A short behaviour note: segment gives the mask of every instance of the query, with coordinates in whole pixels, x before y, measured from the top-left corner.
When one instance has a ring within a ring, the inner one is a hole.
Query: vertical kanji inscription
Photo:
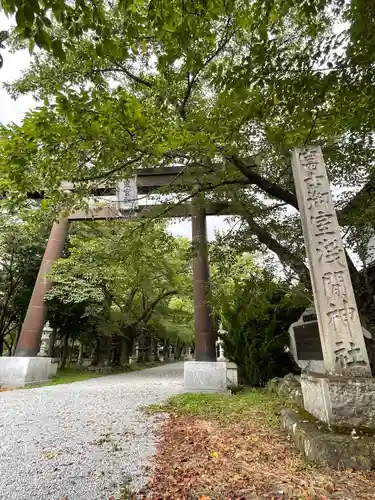
[[[311,146],[294,150],[292,160],[293,172],[309,266],[323,352],[325,366],[328,373],[371,373],[366,349],[340,231],[333,202],[327,174],[321,150],[319,146]]]

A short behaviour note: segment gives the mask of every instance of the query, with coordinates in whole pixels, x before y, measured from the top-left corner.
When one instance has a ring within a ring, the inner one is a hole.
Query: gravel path
[[[70,500],[108,500],[112,494],[117,500],[120,486],[130,477],[135,487],[141,487],[147,479],[147,462],[155,451],[155,441],[153,431],[156,425],[155,418],[147,417],[138,411],[139,407],[163,400],[182,391],[183,363],[177,363],[126,374],[114,375],[63,385],[50,386],[33,389],[0,393],[0,500],[59,500],[66,497]]]

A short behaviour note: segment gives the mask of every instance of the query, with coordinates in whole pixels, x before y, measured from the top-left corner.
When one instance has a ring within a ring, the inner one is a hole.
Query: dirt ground
[[[239,412],[236,405],[231,402],[233,411],[225,409],[221,401],[216,401],[217,411],[210,409],[209,415],[201,415],[205,410],[197,411],[197,403],[180,399],[177,410],[169,411],[169,416],[159,430],[160,447],[153,463],[154,471],[147,488],[140,496],[143,500],[170,499],[230,500],[249,499],[287,499],[322,500],[326,499],[355,500],[366,500],[375,499],[375,472],[362,472],[350,470],[337,470],[319,467],[306,463],[279,427],[278,419],[269,402],[252,405],[241,402]]]

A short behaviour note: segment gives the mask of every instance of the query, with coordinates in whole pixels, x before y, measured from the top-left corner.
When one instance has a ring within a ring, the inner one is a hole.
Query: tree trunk
[[[132,355],[134,343],[134,338],[132,335],[124,338],[124,343],[122,356],[121,363],[123,365],[128,365],[130,356]]]
[[[22,323],[18,326],[16,340],[13,346],[13,350],[12,355],[14,356],[15,351],[18,343],[18,339],[19,340],[22,328]]]
[[[60,368],[65,368],[68,355],[69,341],[69,336],[67,335],[65,335],[63,342],[63,346],[60,363]]]
[[[79,345],[78,363],[79,367],[82,367],[83,361],[84,346],[82,340]]]
[[[174,359],[175,361],[179,361],[181,359],[181,355],[184,345],[179,338],[178,338],[175,343],[174,350]],[[216,345],[215,348],[216,350]]]
[[[150,350],[152,347],[152,340],[150,335],[148,333],[144,338],[144,342],[143,353],[145,363],[150,361]]]
[[[153,351],[154,359],[155,361],[159,361],[159,349],[158,351],[159,342],[157,338],[155,340],[154,338],[153,348],[154,346]]]
[[[147,360],[150,361],[154,361],[155,359],[155,345],[156,343],[154,338],[152,334],[151,336],[150,334],[149,339],[147,351]]]
[[[178,348],[178,352],[177,350],[178,355],[177,359],[175,358],[177,361],[181,360],[182,357],[183,359],[183,353],[184,349],[186,346],[182,343],[181,342]]]
[[[121,366],[122,362],[122,357],[124,348],[125,340],[123,336],[119,334],[116,334],[114,339],[114,343],[115,345],[112,360],[112,366]]]
[[[92,355],[92,359],[91,364],[92,366],[96,366],[100,364],[102,353],[102,338],[100,337],[96,339]]]
[[[166,339],[164,340],[163,353],[164,360],[165,362],[168,358],[169,354],[169,346],[170,344],[168,339]]]
[[[8,355],[9,357],[12,356],[12,352],[14,347],[14,339],[13,342],[10,343],[8,347]]]
[[[70,366],[73,362],[74,350],[75,344],[75,340],[72,340],[70,348],[69,359],[69,364]]]
[[[138,361],[141,362],[145,362],[147,358],[147,352],[146,354],[147,346],[146,348],[147,342],[145,336],[145,331],[144,333],[143,328],[140,333],[138,343],[139,341],[138,347],[139,345],[138,352]]]
[[[0,337],[0,358],[3,354],[4,346],[4,337],[2,334]]]
[[[112,336],[110,337],[106,337],[105,339],[106,351],[106,358],[104,362],[105,365],[107,366],[111,366],[112,364],[114,352],[113,346],[113,342],[114,340]]]
[[[55,355],[55,345],[57,333],[56,329],[53,329],[49,340],[48,351],[48,356],[50,357],[54,357]]]

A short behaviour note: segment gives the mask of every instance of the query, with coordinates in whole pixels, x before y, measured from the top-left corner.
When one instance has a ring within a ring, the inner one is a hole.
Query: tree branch
[[[109,118],[111,118],[121,125],[128,134],[129,134],[131,142],[134,142],[134,139],[135,135],[128,129],[124,123],[115,116],[111,114],[109,114],[95,110],[87,109],[86,112],[95,114]]]
[[[239,158],[235,156],[227,156],[226,159],[232,163],[250,182],[252,184],[257,186],[264,191],[275,198],[289,204],[298,210],[298,204],[296,195],[263,177],[259,173],[254,170],[255,164],[248,165]]]
[[[273,252],[277,255],[281,262],[286,264],[293,269],[307,288],[311,289],[311,284],[309,271],[302,259],[297,256],[279,242],[265,229],[258,224],[250,215],[247,214],[242,216],[246,220],[254,234],[258,237],[259,241],[265,245]]]
[[[239,158],[233,155],[234,156],[224,156],[229,161],[249,180],[249,184],[255,185],[273,197],[290,205],[299,211],[297,199],[295,194],[285,189],[263,177],[259,173],[254,170],[255,164],[248,165]],[[341,225],[345,223],[348,217],[352,211],[359,210],[361,209],[361,204],[365,201],[369,204],[375,197],[375,180],[371,179],[349,202],[345,207],[337,211],[338,220]]]
[[[169,290],[171,291],[166,291],[161,293],[148,307],[143,313],[136,321],[131,324],[131,328],[136,326],[143,321],[147,319],[147,321],[150,317],[153,311],[159,302],[165,298],[172,295],[176,295],[178,292],[177,290]]]
[[[224,32],[218,45],[216,49],[213,54],[206,59],[201,67],[193,74],[188,71],[187,78],[187,87],[184,98],[180,106],[180,115],[182,120],[186,120],[187,114],[186,107],[194,86],[200,73],[204,70],[213,59],[219,55],[221,51],[225,48],[227,44],[234,35],[235,31],[230,31],[229,29],[231,25],[232,18],[230,15],[227,20]]]
[[[116,61],[112,61],[116,67],[104,68],[95,68],[90,71],[86,72],[85,75],[88,76],[92,74],[100,73],[115,72],[119,72],[123,73],[127,76],[134,81],[138,83],[146,86],[150,88],[152,87],[152,83],[134,74],[121,64]],[[75,71],[72,73],[79,73],[79,71]]]
[[[136,82],[149,88],[152,88],[152,83],[134,74],[121,64],[118,62],[114,62],[115,65],[124,73],[131,79]]]
[[[360,210],[363,208],[363,202],[367,206],[374,200],[375,194],[375,178],[372,178],[355,194],[345,207],[338,211],[338,216],[340,221],[344,221],[353,211]]]
[[[133,288],[129,293],[128,297],[126,298],[125,303],[124,305],[120,305],[120,304],[114,296],[113,299],[112,299],[115,305],[117,305],[117,306],[122,314],[125,315],[132,303],[137,292],[137,288]]]
[[[73,182],[84,182],[94,180],[102,179],[106,179],[111,175],[139,161],[143,156],[144,155],[139,155],[139,156],[122,164],[121,166],[114,168],[110,170],[105,173],[91,176],[87,176],[87,177],[74,180]]]

